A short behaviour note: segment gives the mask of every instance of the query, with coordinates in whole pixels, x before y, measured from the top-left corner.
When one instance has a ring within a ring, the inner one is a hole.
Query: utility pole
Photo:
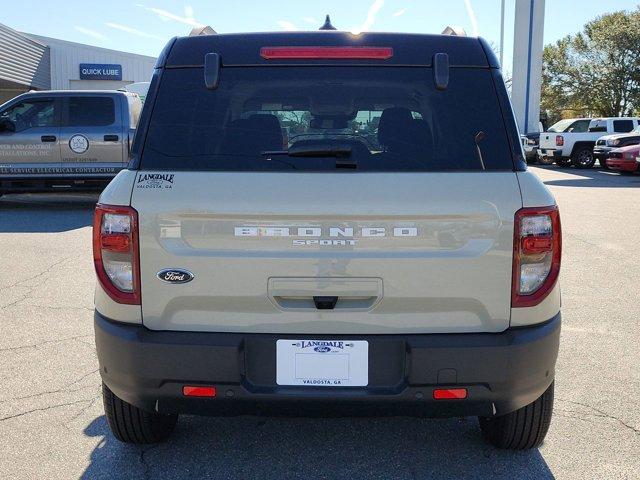
[[[501,0],[501,13],[500,36],[500,48],[499,59],[501,68],[503,68],[504,48],[504,32],[505,10],[505,0]]]

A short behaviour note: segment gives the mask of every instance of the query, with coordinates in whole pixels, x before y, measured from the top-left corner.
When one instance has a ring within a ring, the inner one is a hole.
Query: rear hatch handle
[[[272,302],[281,310],[303,311],[316,310],[365,311],[371,310],[381,301],[383,294],[382,278],[308,277],[304,278],[286,277],[271,277],[268,282],[268,293]]]

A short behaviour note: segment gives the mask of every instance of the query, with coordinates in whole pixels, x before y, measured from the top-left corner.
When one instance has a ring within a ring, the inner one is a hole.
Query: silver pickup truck
[[[43,191],[58,189],[93,190],[103,188],[127,163],[129,151],[142,106],[139,96],[135,93],[115,91],[47,91],[22,94],[0,106],[0,194]]]

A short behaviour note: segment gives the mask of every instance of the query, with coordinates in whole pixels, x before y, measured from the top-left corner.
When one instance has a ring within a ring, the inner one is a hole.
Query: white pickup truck
[[[566,167],[574,165],[578,168],[592,168],[596,159],[593,153],[593,149],[597,140],[604,135],[630,132],[640,124],[640,119],[636,117],[613,117],[592,119],[587,118],[565,119],[558,122],[549,128],[547,132],[543,132],[540,137],[540,144],[539,155],[541,163],[554,163]]]

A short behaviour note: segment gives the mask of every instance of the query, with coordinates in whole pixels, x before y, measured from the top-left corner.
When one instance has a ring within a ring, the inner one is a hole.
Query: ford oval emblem
[[[168,283],[177,284],[182,284],[187,283],[194,279],[194,275],[190,272],[186,270],[180,269],[164,269],[157,273],[157,277],[161,280]]]
[[[319,353],[326,353],[331,351],[331,348],[327,346],[318,346],[314,348],[314,352],[315,351]]]

